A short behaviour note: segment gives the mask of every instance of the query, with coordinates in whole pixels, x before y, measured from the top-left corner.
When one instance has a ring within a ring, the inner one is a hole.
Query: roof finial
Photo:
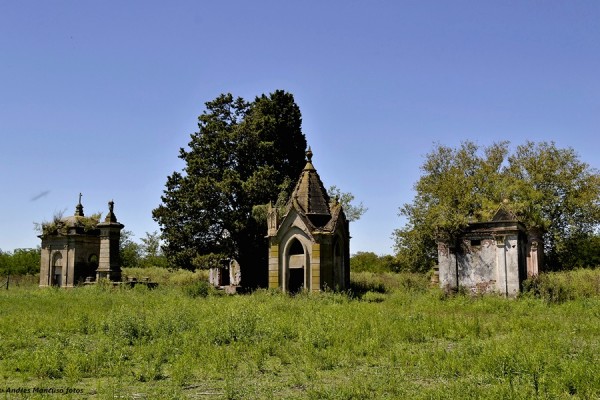
[[[306,153],[307,160],[308,162],[312,162],[312,159],[313,153],[310,146],[309,147]]]
[[[108,203],[109,212],[108,213],[105,218],[105,222],[110,223],[116,223],[117,221],[116,215],[114,213],[114,201],[112,200],[111,199]]]
[[[77,205],[76,204],[75,216],[84,216],[83,210],[83,206],[81,203],[82,194],[80,192],[79,195],[79,201]]]

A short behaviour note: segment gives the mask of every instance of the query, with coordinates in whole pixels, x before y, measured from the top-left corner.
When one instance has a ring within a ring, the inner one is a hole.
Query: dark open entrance
[[[289,284],[289,293],[298,293],[303,289],[304,285],[304,268],[296,268],[290,269]]]
[[[51,282],[52,286],[58,286],[58,287],[62,286],[62,277],[63,273],[62,266],[62,254],[60,253],[55,253],[53,259],[53,264],[51,276]]]
[[[220,285],[223,286],[229,286],[230,284],[230,271],[228,266],[220,269],[220,277],[219,275],[220,281]]]
[[[293,239],[289,252],[288,264],[289,270],[289,278],[287,288],[290,293],[296,293],[301,291],[305,286],[305,262],[304,249],[301,243],[297,239]]]

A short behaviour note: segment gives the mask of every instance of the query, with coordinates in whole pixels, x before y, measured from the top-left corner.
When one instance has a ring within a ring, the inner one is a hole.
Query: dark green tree
[[[600,176],[597,171],[581,161],[573,149],[559,149],[552,143],[524,143],[509,155],[509,142],[502,142],[483,148],[467,140],[457,150],[439,144],[428,154],[422,167],[423,174],[415,186],[416,195],[412,203],[406,204],[400,209],[400,215],[407,218],[406,226],[394,232],[397,254],[402,269],[408,269],[424,271],[435,265],[437,256],[436,239],[453,240],[468,223],[489,220],[502,204],[511,211],[530,229],[535,228],[544,232],[545,245],[548,267],[555,269],[570,267],[566,265],[569,246],[573,246],[572,240],[582,240],[591,236],[600,222]]]
[[[291,94],[278,90],[268,96],[262,94],[251,103],[226,93],[206,104],[206,109],[199,118],[198,132],[192,134],[188,149],[181,149],[179,157],[185,162],[184,170],[168,177],[161,204],[153,212],[153,217],[159,224],[164,242],[163,249],[172,264],[189,269],[202,268],[207,256],[213,255],[224,258],[235,257],[243,269],[243,281],[246,286],[264,285],[266,278],[266,256],[265,225],[252,216],[253,207],[275,201],[283,194],[289,194],[296,179],[305,164],[306,139],[301,130],[301,113]]]

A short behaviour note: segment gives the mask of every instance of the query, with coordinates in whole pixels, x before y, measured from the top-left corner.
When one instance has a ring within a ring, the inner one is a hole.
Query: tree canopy
[[[552,142],[527,142],[510,153],[508,142],[499,142],[483,148],[467,140],[456,149],[438,144],[426,157],[421,169],[423,174],[415,186],[416,194],[412,203],[402,205],[399,215],[407,218],[407,224],[394,232],[399,261],[404,269],[427,270],[435,264],[437,254],[436,239],[453,240],[468,223],[489,220],[502,204],[530,229],[538,229],[543,232],[548,266],[552,269],[570,267],[566,264],[572,261],[573,240],[577,243],[589,242],[595,235],[600,222],[600,174],[581,160],[572,148],[560,149]]]
[[[180,149],[179,157],[185,162],[184,170],[168,177],[161,204],[153,212],[153,218],[160,224],[165,254],[176,266],[192,269],[202,267],[207,257],[235,257],[244,269],[253,272],[244,274],[244,284],[251,286],[263,283],[267,273],[260,268],[266,259],[265,226],[253,217],[252,207],[270,202],[290,193],[295,179],[305,164],[306,139],[301,130],[301,113],[291,94],[279,90],[267,96],[263,94],[250,103],[226,93],[206,103],[206,110],[199,116],[198,132],[192,134],[187,149]],[[259,280],[251,281],[255,276]]]
[[[359,251],[350,257],[350,264],[352,272],[372,272],[376,273],[391,272],[399,272],[399,266],[396,258],[391,255],[378,255],[372,252],[363,252]]]
[[[337,199],[341,204],[344,212],[346,216],[347,220],[351,222],[359,220],[362,216],[368,209],[362,202],[355,204],[351,203],[354,201],[355,197],[352,193],[348,192],[342,192],[337,186],[333,185],[326,191],[331,199]]]
[[[16,249],[12,252],[2,252],[0,249],[0,275],[7,275],[11,274],[16,275],[34,274],[40,271],[40,258],[41,250],[39,247],[34,249]]]

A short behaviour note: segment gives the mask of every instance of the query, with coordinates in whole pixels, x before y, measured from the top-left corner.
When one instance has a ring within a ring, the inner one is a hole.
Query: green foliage
[[[147,232],[145,237],[141,238],[142,244],[142,250],[144,257],[148,258],[149,257],[157,257],[161,255],[160,242],[160,234],[156,231],[151,233]]]
[[[333,292],[292,296],[274,291],[261,290],[249,295],[193,297],[181,294],[184,289],[166,284],[152,291],[120,288],[81,287],[70,290],[23,288],[0,292],[0,375],[3,387],[71,387],[84,391],[79,397],[104,398],[126,397],[167,398],[194,398],[387,399],[527,399],[598,398],[600,394],[599,294],[574,295],[570,301],[550,302],[527,295],[513,300],[491,295],[479,297],[459,296],[443,297],[438,290],[428,289],[423,274],[352,274],[352,281],[373,289],[356,298]],[[574,282],[600,279],[600,270],[552,274],[552,279],[569,276]]]
[[[39,272],[40,266],[41,249],[39,247],[35,249],[15,249],[14,252],[0,252],[0,275],[22,275],[35,274]]]
[[[564,269],[575,268],[596,268],[600,267],[600,236],[597,232],[592,234],[575,234],[561,242],[561,251],[555,256],[559,257],[559,262],[563,267]]]
[[[416,195],[412,203],[406,204],[400,208],[400,215],[407,218],[406,226],[394,232],[399,263],[414,270],[425,271],[433,266],[437,255],[436,238],[453,241],[465,226],[472,222],[489,221],[502,204],[530,229],[534,228],[543,231],[548,264],[552,268],[564,268],[571,248],[581,241],[585,241],[593,235],[600,221],[600,174],[587,164],[580,161],[572,148],[558,149],[554,143],[537,143],[529,142],[517,147],[513,154],[509,154],[509,142],[501,142],[482,148],[467,140],[457,149],[439,145],[427,155],[422,168],[423,174],[415,186]],[[585,260],[586,266],[593,260]]]
[[[52,221],[44,221],[40,223],[34,223],[34,229],[44,235],[53,235],[58,234],[63,235],[67,234],[69,228],[76,228],[83,229],[84,232],[88,232],[96,229],[101,217],[101,211],[88,216],[73,216],[68,219],[64,218],[64,211],[59,211],[53,216]]]
[[[187,285],[183,287],[185,294],[193,298],[200,297],[207,297],[210,293],[214,292],[214,288],[207,281],[201,280],[202,281],[197,281]]]
[[[386,255],[379,256],[372,252],[357,252],[350,257],[350,267],[352,272],[365,272],[365,271],[382,273],[383,272],[400,272],[400,265],[394,256]]]
[[[152,233],[146,232],[145,237],[141,238],[141,244],[133,240],[134,233],[127,230],[122,230],[120,238],[120,251],[119,255],[120,259],[121,267],[126,268],[151,268],[153,267],[166,268],[170,267],[168,260],[162,252],[160,246],[160,236],[157,231]]]
[[[408,272],[394,273],[386,272],[382,273],[366,272],[353,272],[351,276],[351,291],[353,296],[361,297],[367,293],[392,293],[397,291],[410,292],[424,292],[430,287],[430,281],[424,274]]]
[[[125,277],[135,277],[138,281],[148,277],[151,282],[156,282],[161,286],[165,285],[170,286],[175,286],[179,287],[194,283],[198,281],[208,281],[208,271],[204,270],[199,270],[193,271],[181,269],[173,270],[160,267],[131,267],[122,269],[122,275]]]
[[[553,303],[561,303],[572,300],[581,299],[592,298],[600,296],[600,274],[596,271],[588,269],[579,269],[571,271],[545,273],[530,278],[523,282],[523,296],[532,296],[543,299],[548,302]]]
[[[261,282],[253,282],[249,285],[261,283],[266,278],[264,264],[266,260],[265,225],[253,217],[253,207],[271,202],[275,203],[283,195],[289,195],[292,185],[305,163],[306,140],[301,130],[301,113],[291,94],[278,90],[268,96],[262,95],[250,103],[241,98],[234,99],[231,94],[225,94],[206,104],[206,110],[199,118],[199,131],[191,135],[188,150],[181,148],[179,157],[186,163],[183,172],[174,172],[167,180],[161,204],[153,212],[153,218],[159,223],[165,243],[163,247],[166,255],[176,266],[192,269],[196,267],[193,261],[196,257],[208,254],[221,254],[236,258],[250,272],[246,275],[245,282],[257,276]]]
[[[224,261],[228,258],[223,254],[219,254],[209,253],[210,254],[200,255],[196,256],[192,261],[192,265],[197,269],[205,270],[222,266]]]
[[[153,233],[146,232],[145,237],[141,238],[141,243],[139,248],[141,255],[138,265],[143,268],[155,267],[164,268],[168,268],[169,266],[168,260],[161,250],[161,239],[160,235],[157,231],[151,232]]]
[[[120,264],[121,268],[128,268],[137,267],[140,265],[140,261],[142,257],[142,250],[141,246],[132,239],[134,235],[132,231],[126,230],[122,230],[120,235],[119,250]]]
[[[358,204],[352,204],[355,197],[352,193],[346,192],[342,192],[337,186],[333,185],[328,188],[327,192],[331,200],[337,199],[341,204],[347,219],[350,222],[359,220],[364,213],[369,209],[364,206],[362,202]]]
[[[600,173],[585,163],[580,161],[573,148],[559,149],[552,143],[543,142],[538,144],[528,142],[518,147],[513,155],[509,157],[506,173],[512,185],[506,185],[510,188],[509,199],[517,215],[530,227],[540,228],[545,232],[544,239],[549,266],[554,269],[568,267],[568,255],[574,242],[585,241],[592,236],[597,229],[600,221]],[[591,260],[582,260],[588,267]]]

